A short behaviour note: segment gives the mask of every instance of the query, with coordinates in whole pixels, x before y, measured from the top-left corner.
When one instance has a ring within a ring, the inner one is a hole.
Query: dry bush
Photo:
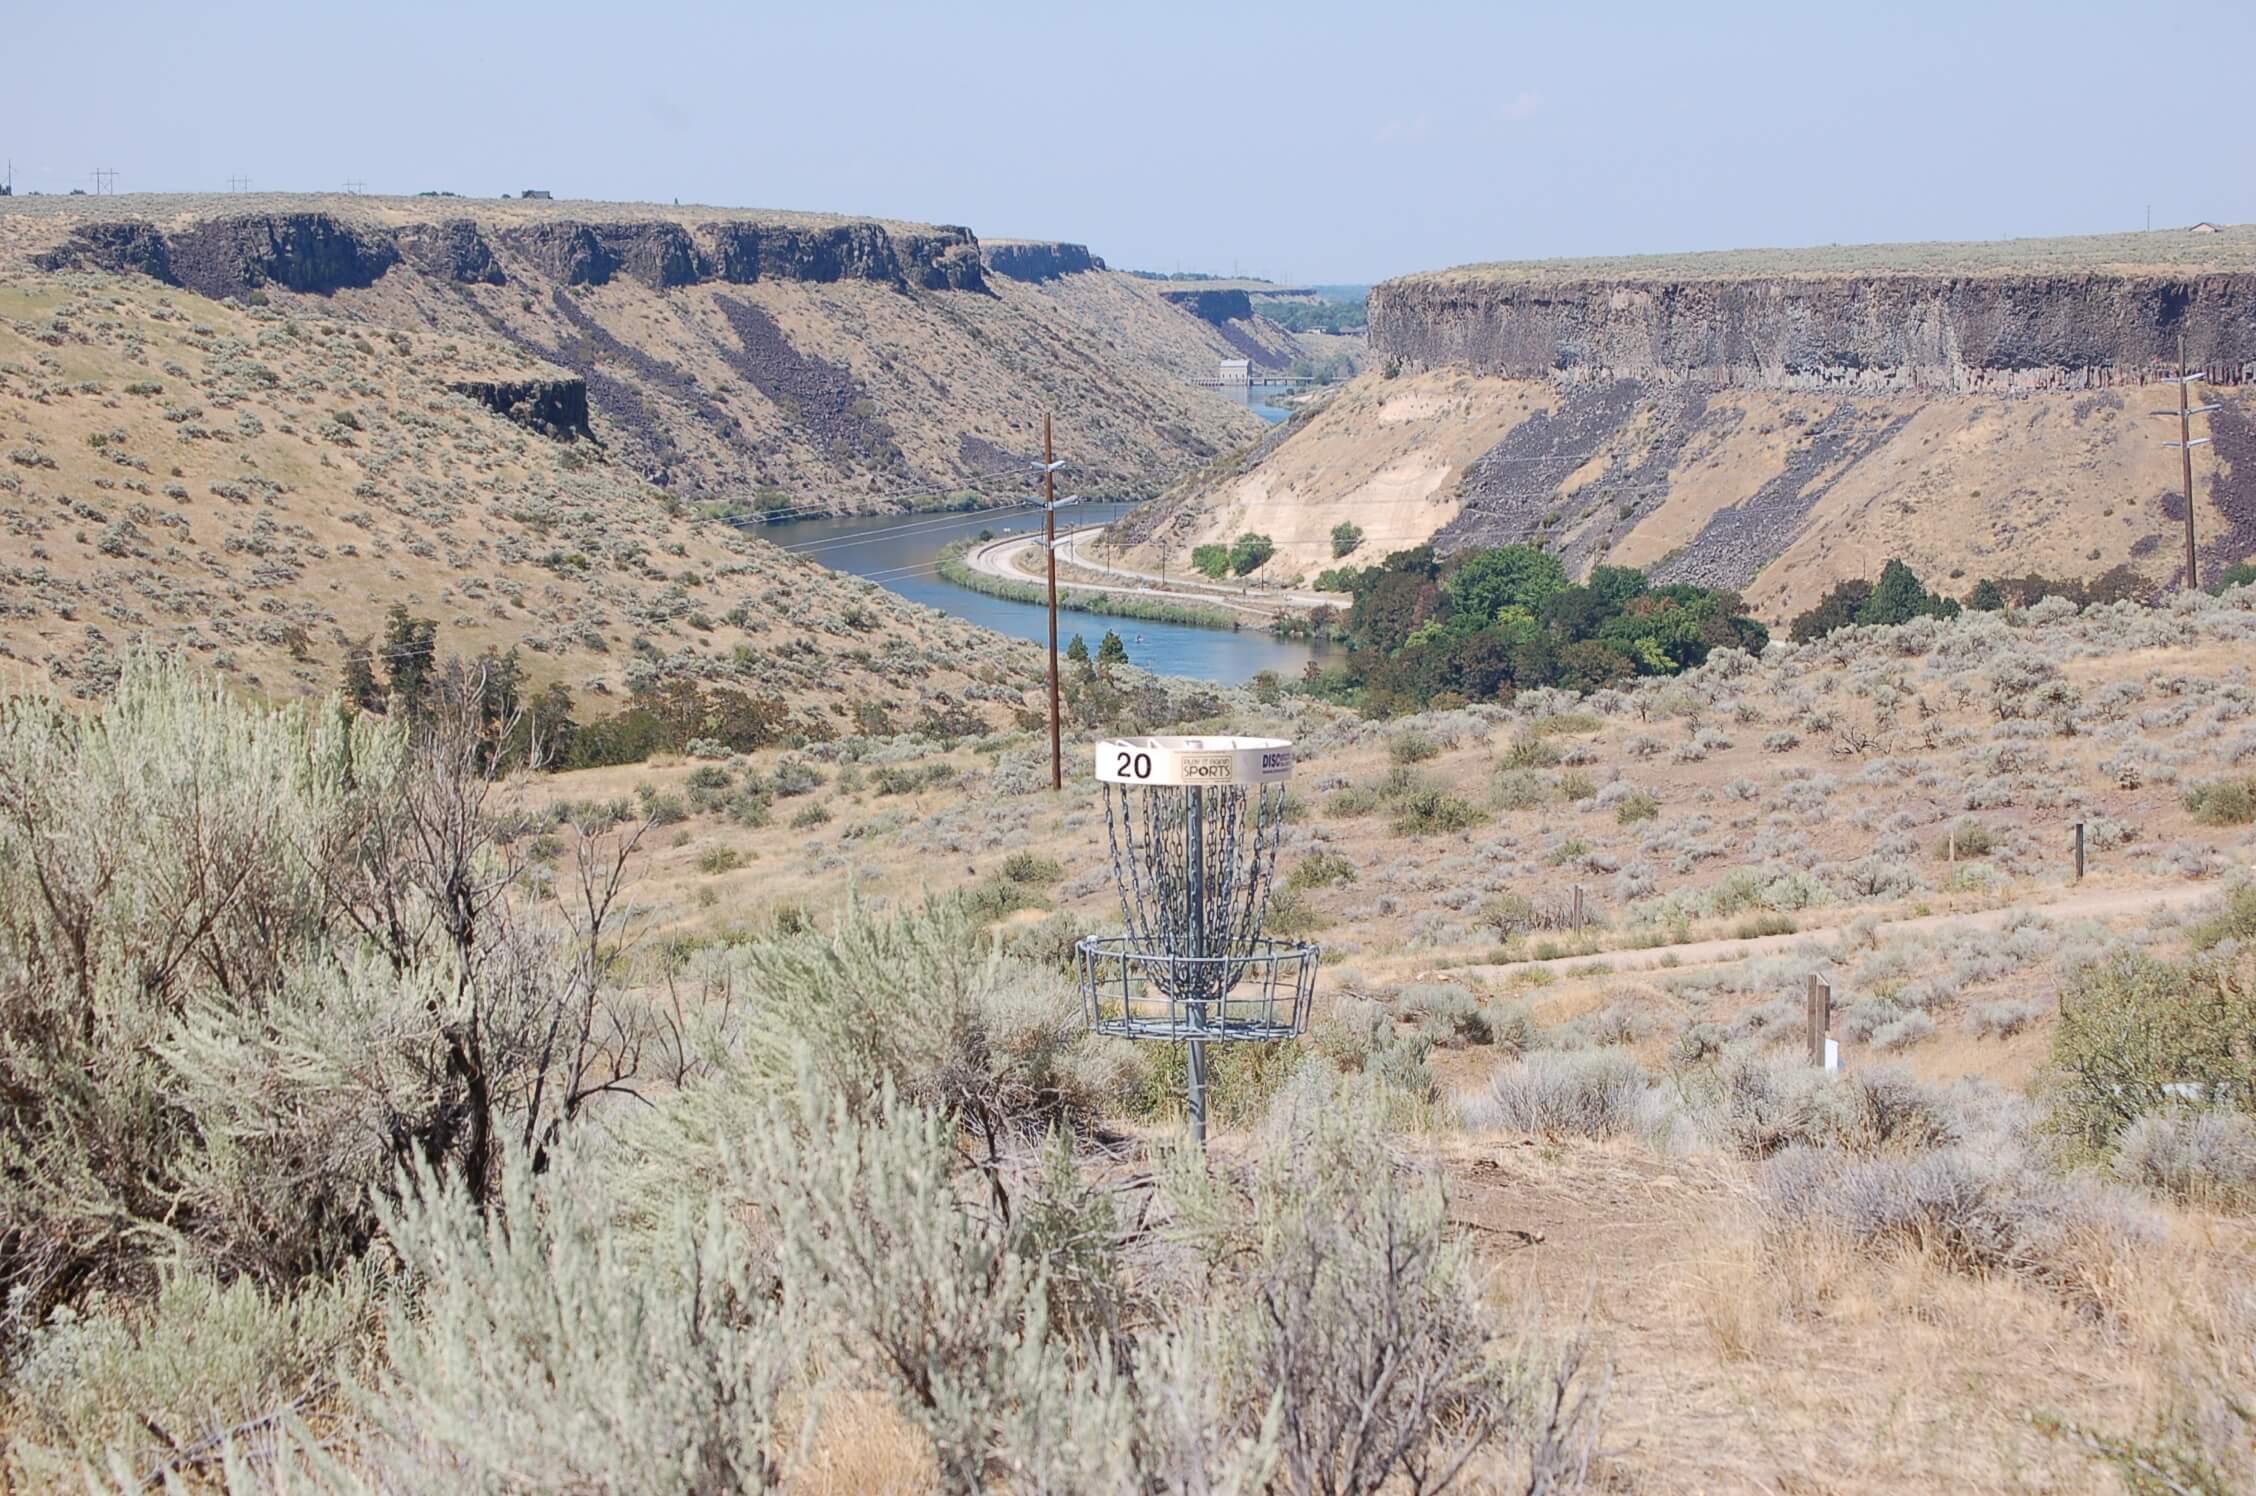
[[[773,1269],[719,1202],[683,1200],[648,1231],[619,1230],[600,1177],[570,1166],[536,1183],[527,1161],[514,1153],[502,1171],[495,1200],[485,1210],[458,1184],[423,1173],[405,1198],[384,1210],[386,1232],[407,1276],[385,1323],[386,1368],[362,1397],[369,1423],[359,1459],[373,1489],[559,1488],[629,1492],[767,1489],[779,1484],[778,1402],[797,1365],[795,1329],[772,1292]]]
[[[2112,1165],[2117,1178],[2193,1203],[2228,1209],[2245,1209],[2256,1202],[2256,1121],[2243,1113],[2202,1111],[2180,1114],[2149,1114],[2136,1119],[2122,1133]]]
[[[591,1100],[628,1086],[639,1046],[610,990],[621,860],[586,849],[563,917],[530,911],[515,886],[519,866],[505,853],[473,703],[445,711],[415,732],[312,708],[259,710],[156,659],[139,658],[101,709],[75,717],[47,698],[19,697],[0,716],[0,1273],[15,1330],[99,1286],[151,1287],[158,1255],[278,1285],[337,1269],[362,1251],[376,1227],[369,1203],[409,1161],[440,1170],[483,1198],[506,1142],[540,1154]]]
[[[1465,1105],[1465,1121],[1473,1127],[1507,1129],[1554,1137],[1605,1138],[1630,1129],[1647,1086],[1646,1076],[1633,1058],[1615,1051],[1539,1051],[1499,1068],[1485,1092]]]
[[[1978,1274],[2000,1273],[2040,1283],[2091,1309],[2114,1310],[2106,1295],[2120,1259],[2159,1238],[2156,1222],[2120,1193],[2088,1180],[2051,1177],[2025,1155],[2009,1149],[1976,1153],[1959,1146],[1861,1157],[1795,1145],[1765,1164],[1759,1187],[1761,1206],[1773,1231],[1826,1231],[1877,1255],[1914,1251],[1957,1271]]]

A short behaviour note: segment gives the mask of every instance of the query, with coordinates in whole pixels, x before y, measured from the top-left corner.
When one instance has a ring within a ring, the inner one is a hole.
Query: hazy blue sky
[[[2256,144],[2242,122],[2256,14],[2246,3],[1692,5],[1629,0],[1569,7],[1428,3],[1078,7],[1069,4],[732,6],[691,1],[454,5],[415,0],[366,8],[204,2],[17,6],[0,100],[0,154],[13,155],[19,189],[68,190],[97,166],[116,168],[121,189],[216,190],[239,171],[263,189],[327,189],[357,177],[373,192],[445,188],[482,196],[536,185],[566,196],[807,208],[970,224],[978,233],[1082,239],[1117,264],[1349,281],[1480,259],[1891,239],[2020,236],[2140,227],[2256,218]]]

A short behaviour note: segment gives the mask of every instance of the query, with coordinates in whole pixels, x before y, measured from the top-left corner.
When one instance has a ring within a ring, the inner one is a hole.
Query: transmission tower
[[[113,169],[93,169],[91,175],[96,195],[110,195],[115,193],[115,183],[118,173]]]
[[[361,179],[347,179],[343,185],[344,192],[349,195],[359,195],[366,184]]]
[[[240,193],[248,190],[251,184],[251,180],[247,175],[238,174],[230,176],[227,180],[229,191]]]
[[[2151,412],[2157,416],[2176,418],[2180,427],[2180,439],[2164,444],[2181,451],[2183,492],[2185,507],[2185,554],[2186,584],[2189,590],[2199,589],[2192,459],[2192,448],[2211,442],[2209,436],[2193,437],[2191,423],[2192,416],[2209,414],[2221,408],[2217,402],[2194,405],[2190,403],[2190,388],[2204,378],[2201,374],[2186,372],[2185,338],[2181,332],[2178,345],[2178,373],[2174,380],[2180,393],[2176,409]]]

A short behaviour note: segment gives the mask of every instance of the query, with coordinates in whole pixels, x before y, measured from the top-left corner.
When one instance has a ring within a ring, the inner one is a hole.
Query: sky
[[[455,191],[799,209],[965,224],[981,235],[1082,241],[1117,266],[1342,283],[1483,260],[1827,243],[2034,236],[2256,219],[2256,138],[2236,120],[2256,42],[2256,6],[2241,4],[1722,3],[1189,5],[726,3],[713,0],[344,6],[114,1],[20,8],[11,24],[0,138],[19,191],[66,191],[108,167],[121,191],[220,191],[239,174],[260,190]]]

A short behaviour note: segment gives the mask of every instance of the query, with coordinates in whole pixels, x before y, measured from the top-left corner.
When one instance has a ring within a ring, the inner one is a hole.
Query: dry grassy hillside
[[[1739,586],[1764,618],[1783,622],[1843,576],[1872,576],[1893,555],[1954,595],[1983,575],[2089,576],[2123,563],[2161,584],[2183,573],[2179,461],[2149,410],[2169,398],[2166,391],[2133,389],[1995,396],[1857,395],[1742,389],[1704,391],[1624,383],[1574,388],[1439,369],[1395,378],[1366,374],[1247,463],[1220,464],[1136,518],[1141,560],[1157,569],[1152,537],[1164,535],[1171,567],[1182,568],[1192,547],[1252,530],[1272,536],[1280,552],[1256,578],[1308,577],[1335,564],[1328,536],[1343,521],[1364,529],[1358,563],[1435,538],[1445,547],[1535,542],[1560,552],[1578,572],[1601,562],[1638,565],[1660,578]],[[2207,570],[2256,554],[2256,398],[2240,390],[2210,390],[2227,407],[2211,419],[2215,445],[2197,452],[2197,530]]]
[[[2177,227],[2120,234],[1721,250],[1663,254],[1576,257],[1541,261],[1492,262],[1419,273],[1404,280],[1443,283],[1549,284],[1598,276],[1625,279],[1770,279],[1787,273],[1795,276],[2104,274],[2119,275],[2193,270],[2220,271],[2256,269],[2256,225],[2223,225],[2201,234]]]
[[[377,633],[394,603],[439,622],[442,652],[519,648],[532,678],[617,697],[657,671],[717,680],[837,719],[852,701],[1014,700],[1023,658],[999,640],[696,517],[625,470],[603,446],[528,430],[453,389],[454,384],[562,378],[509,344],[484,338],[382,329],[299,306],[229,307],[137,278],[10,275],[0,281],[0,507],[9,540],[0,557],[0,634],[15,686],[50,678],[80,695],[105,689],[130,643],[173,645],[264,697],[289,697],[333,687],[347,645]]]
[[[1301,752],[1273,926],[1327,945],[1316,1030],[1297,1051],[1220,1060],[1221,1157],[1259,1154],[1264,1110],[1294,1067],[1358,1069],[1415,1117],[1402,1150],[1447,1179],[1453,1225],[1507,1302],[1589,1314],[1613,1375],[1598,1471],[1602,1490],[2108,1491],[2113,1479],[2063,1427],[2176,1440],[2241,1365],[2252,1243],[2240,1198],[2177,1194],[2157,1156],[2130,1153],[2057,1184],[2042,1167],[2059,1014],[2097,961],[2232,951],[2256,906],[2225,903],[2256,858],[2256,589],[2160,611],[2044,604],[2009,625],[1993,616],[1846,635],[1582,700],[1540,691],[1513,704],[1382,723],[1239,695],[1195,726],[1291,735]],[[1040,741],[1008,736],[962,748],[903,738],[826,745],[816,753],[544,779],[532,793],[572,820],[646,816],[650,913],[684,953],[844,916],[848,892],[885,905],[961,888],[1020,954],[1056,962],[1075,932],[1116,926],[1098,799],[1077,743],[1067,795],[1049,797]],[[1830,983],[1855,1120],[1833,1114],[1801,1069],[1805,980]],[[840,1455],[891,1473],[920,1458],[898,1430]],[[1991,1246],[1950,1235],[1965,1224],[1918,1194],[1947,1180]],[[2071,824],[2086,826],[2089,876],[2074,880]],[[700,954],[689,956],[677,1001],[695,1001]]]
[[[246,195],[238,197],[15,198],[0,204],[0,254],[13,261],[148,270],[214,296],[254,296],[296,312],[504,342],[588,378],[595,428],[619,458],[674,492],[751,501],[756,492],[845,508],[1018,483],[1039,445],[1042,416],[1055,413],[1060,443],[1093,491],[1143,492],[1243,440],[1259,426],[1243,408],[1183,381],[1235,340],[1279,341],[1277,328],[1213,326],[1104,270],[1064,278],[1093,285],[1083,297],[981,271],[978,243],[965,228],[703,207],[450,199]]]

